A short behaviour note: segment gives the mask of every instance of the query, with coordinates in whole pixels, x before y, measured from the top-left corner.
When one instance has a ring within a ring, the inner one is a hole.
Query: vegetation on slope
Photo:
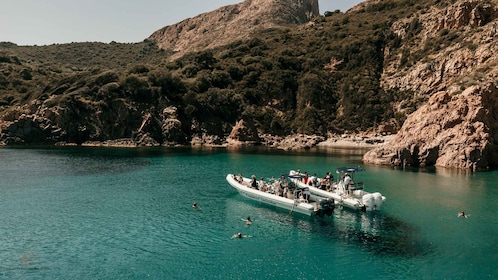
[[[398,18],[407,17],[440,1],[391,0],[369,5],[352,13],[329,12],[307,25],[293,28],[267,30],[246,41],[239,41],[225,47],[187,55],[175,61],[168,61],[170,53],[157,48],[153,42],[146,41],[134,44],[77,43],[45,46],[20,46],[10,43],[0,43],[0,115],[9,116],[8,112],[17,106],[27,104],[33,100],[50,101],[49,105],[65,107],[76,99],[87,109],[81,111],[89,118],[97,112],[106,112],[108,119],[116,118],[116,101],[139,112],[158,113],[167,106],[178,107],[178,118],[186,135],[205,133],[225,137],[238,119],[252,119],[261,132],[280,135],[293,133],[322,134],[364,130],[395,119],[402,120],[405,116],[394,113],[392,104],[404,98],[404,93],[383,91],[379,84],[382,71],[385,45],[395,50],[399,39],[389,31],[390,24]],[[106,138],[130,136],[130,132],[105,132]],[[141,120],[132,120],[133,126]]]

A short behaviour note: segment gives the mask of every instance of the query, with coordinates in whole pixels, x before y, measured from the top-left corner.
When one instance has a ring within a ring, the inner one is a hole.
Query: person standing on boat
[[[309,202],[310,197],[311,195],[310,191],[308,187],[307,187],[303,189],[303,198],[307,201],[305,202]]]
[[[303,181],[301,176],[302,174],[299,168],[297,171],[298,178],[297,176],[297,180],[299,181]]]
[[[344,174],[344,178],[343,180],[346,193],[347,194],[349,195],[349,187],[352,182],[352,180],[348,173],[346,173]]]
[[[283,197],[287,197],[289,191],[288,184],[288,183],[284,176],[282,176],[281,181],[282,194]]]
[[[307,172],[305,170],[303,177],[302,176],[302,181],[306,184],[308,184],[309,178],[309,176]]]
[[[315,172],[310,178],[309,183],[310,186],[317,187],[318,182],[317,177]]]
[[[251,188],[256,189],[258,189],[258,184],[256,178],[256,177],[257,176],[253,175],[251,177]]]
[[[281,185],[282,184],[281,179],[277,179],[273,184],[273,187],[276,195],[279,196],[283,196],[283,189]]]

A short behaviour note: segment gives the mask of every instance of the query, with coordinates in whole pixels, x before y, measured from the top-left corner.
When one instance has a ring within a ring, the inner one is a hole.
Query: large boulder
[[[498,165],[497,149],[498,129],[498,90],[494,84],[489,84],[471,87],[459,94],[451,96],[448,92],[442,91],[433,95],[425,105],[408,117],[400,131],[388,144],[380,146],[366,153],[362,159],[366,163],[385,165],[422,167],[429,166],[456,168],[474,171],[485,170]]]
[[[261,139],[258,134],[257,130],[253,123],[250,121],[241,120],[236,123],[227,139],[228,144],[234,145],[247,144],[257,144],[261,143]]]
[[[183,132],[182,127],[182,122],[178,119],[177,108],[173,106],[169,106],[164,109],[162,113],[162,123],[161,121],[162,127],[162,134],[164,141],[163,145],[168,145],[185,144],[187,139],[187,135]]]

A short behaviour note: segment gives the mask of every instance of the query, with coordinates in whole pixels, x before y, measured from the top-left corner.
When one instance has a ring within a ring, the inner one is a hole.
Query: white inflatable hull
[[[235,179],[233,174],[228,174],[226,177],[227,182],[234,188],[243,196],[252,200],[270,205],[293,212],[300,213],[308,216],[317,215],[318,206],[316,202],[312,202],[308,203],[302,200],[298,199],[291,199],[273,194],[260,191],[249,187],[250,183],[250,178],[243,178],[245,184],[241,184]],[[317,198],[312,195],[311,199]]]
[[[386,200],[386,198],[377,192],[372,194],[365,192],[362,190],[356,190],[353,192],[354,196],[347,196],[343,193],[326,191],[316,187],[306,184],[302,181],[297,178],[290,179],[298,186],[302,188],[306,187],[309,188],[310,192],[315,195],[327,198],[332,198],[337,205],[341,205],[350,209],[356,210],[373,211],[377,211],[381,209],[382,205]],[[343,189],[342,181],[338,183],[334,183],[334,186],[339,189]],[[298,175],[297,171],[291,170],[289,176]]]

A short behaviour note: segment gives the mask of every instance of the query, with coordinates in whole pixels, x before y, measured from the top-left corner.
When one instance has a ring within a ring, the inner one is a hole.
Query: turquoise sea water
[[[364,181],[367,190],[380,192],[388,198],[380,213],[355,213],[345,209],[336,209],[332,217],[319,218],[295,215],[245,199],[229,186],[225,180],[227,172],[268,177],[283,175],[291,169],[299,169],[321,175],[338,167],[360,164],[361,153],[353,151],[325,151],[296,153],[267,151],[262,149],[230,151],[225,150],[68,148],[1,148],[0,153],[0,279],[498,279],[498,224],[497,220],[498,200],[497,171],[472,174],[427,170],[395,170],[383,167],[365,166],[366,171],[355,175],[356,181]],[[237,231],[253,237],[244,239],[230,239]],[[253,224],[247,227],[241,218],[252,216]],[[457,212],[465,210],[469,218],[457,218]],[[202,207],[199,211],[190,207],[194,200]]]

